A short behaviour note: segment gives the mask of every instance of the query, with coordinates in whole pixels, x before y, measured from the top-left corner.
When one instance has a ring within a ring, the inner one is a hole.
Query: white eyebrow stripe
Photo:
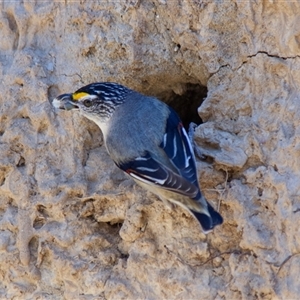
[[[77,100],[78,101],[83,101],[87,99],[93,100],[99,98],[95,95],[88,95],[83,97],[82,97]]]

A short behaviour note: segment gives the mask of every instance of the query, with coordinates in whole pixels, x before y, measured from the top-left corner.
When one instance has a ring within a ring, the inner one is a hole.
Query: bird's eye
[[[91,100],[87,99],[83,101],[84,106],[89,107],[91,107],[93,104]]]

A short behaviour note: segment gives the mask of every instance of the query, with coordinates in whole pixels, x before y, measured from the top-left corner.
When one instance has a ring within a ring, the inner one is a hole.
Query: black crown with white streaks
[[[117,83],[109,82],[100,82],[98,83],[93,83],[83,87],[77,90],[74,95],[82,93],[86,93],[90,96],[88,97],[83,96],[83,102],[82,111],[89,114],[97,115],[103,119],[108,119],[112,114],[117,106],[123,103],[128,94],[134,91],[130,89]]]
[[[85,86],[76,91],[75,93],[85,92],[91,95],[97,95],[99,99],[106,101],[110,101],[117,105],[123,102],[128,93],[133,91],[128,88],[117,83],[109,82],[102,82],[98,83],[93,83]]]

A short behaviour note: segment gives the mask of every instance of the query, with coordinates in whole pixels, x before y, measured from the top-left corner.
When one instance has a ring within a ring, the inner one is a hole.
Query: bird
[[[180,206],[190,213],[200,224],[204,233],[209,233],[214,227],[223,223],[223,218],[204,197],[200,190],[193,147],[188,135],[178,115],[170,106],[154,97],[144,95],[134,90],[114,82],[99,82],[89,84],[80,88],[74,92],[60,95],[52,100],[52,104],[56,109],[71,110],[79,110],[82,115],[97,124],[102,132],[106,150],[116,166],[133,178],[136,183],[154,194],[170,207]]]

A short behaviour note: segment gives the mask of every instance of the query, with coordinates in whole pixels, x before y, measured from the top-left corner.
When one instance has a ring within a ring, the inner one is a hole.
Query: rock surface
[[[1,76],[0,113],[0,299],[295,299],[299,297],[300,239],[299,213],[300,209],[300,139],[298,135],[300,119],[300,3],[287,1],[150,1],[133,0],[121,2],[89,1],[67,2],[45,1],[2,1],[0,15],[0,72]],[[198,150],[209,159],[198,161],[201,187],[207,199],[219,208],[226,222],[206,237],[192,218],[181,209],[170,210],[153,196],[138,187],[113,165],[104,149],[100,130],[92,123],[76,113],[54,112],[48,100],[61,93],[73,91],[83,85],[95,81],[116,81],[147,94],[159,96],[184,95],[189,84],[207,86],[208,94],[198,111],[204,123],[196,128],[195,139]]]

